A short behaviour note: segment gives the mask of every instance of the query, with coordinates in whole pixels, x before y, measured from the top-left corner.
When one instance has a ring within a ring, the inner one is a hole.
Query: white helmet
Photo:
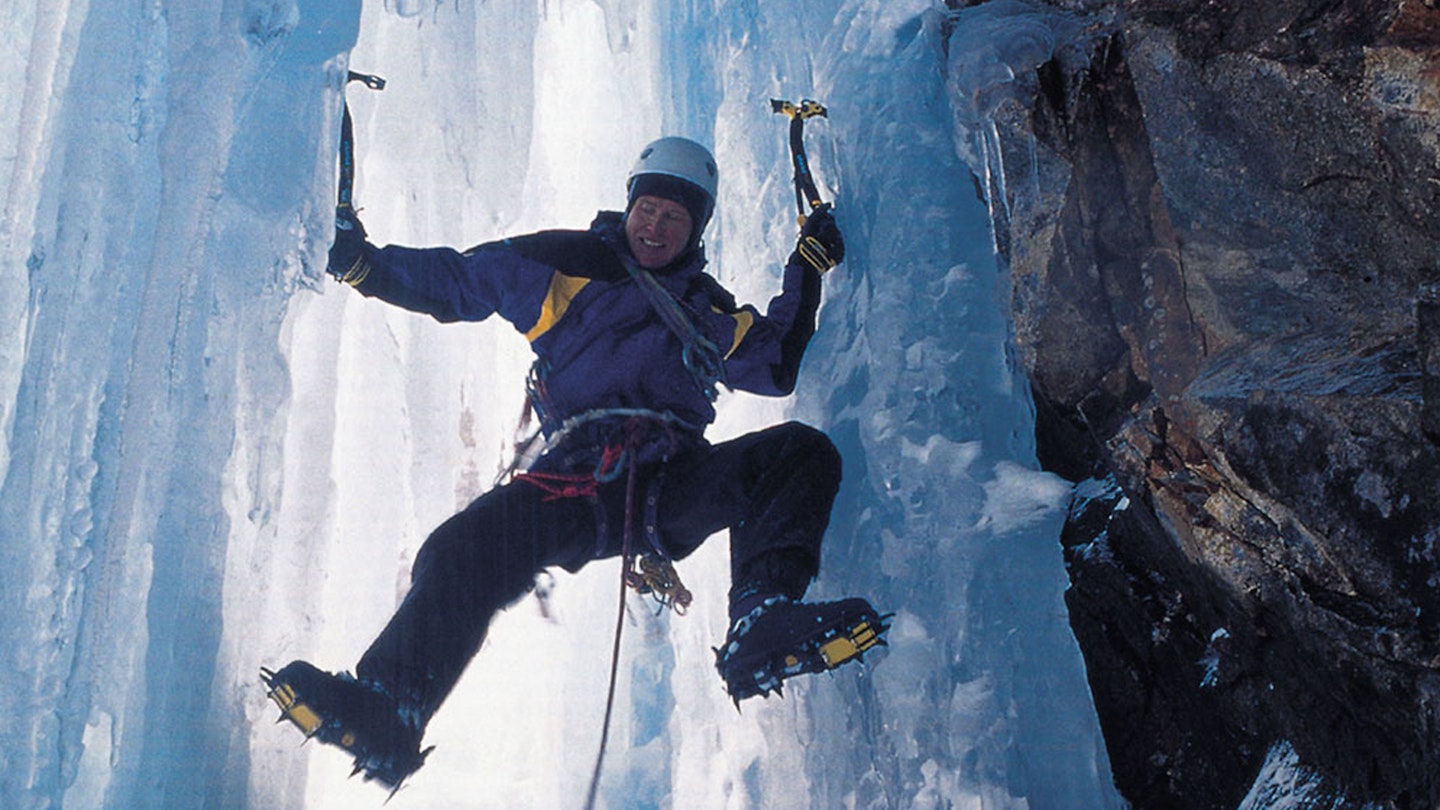
[[[630,172],[626,188],[632,186],[637,176],[648,174],[670,175],[687,181],[701,188],[713,202],[717,194],[718,171],[714,158],[708,149],[693,140],[680,137],[665,137],[652,142],[645,147]]]
[[[680,137],[665,137],[652,142],[645,147],[630,172],[627,182],[630,204],[639,196],[653,194],[675,200],[685,205],[690,212],[694,223],[692,242],[697,242],[714,209],[718,185],[718,169],[710,151],[695,141]]]

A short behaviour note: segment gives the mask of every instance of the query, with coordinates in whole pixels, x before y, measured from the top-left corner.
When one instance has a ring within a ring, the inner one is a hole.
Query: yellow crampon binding
[[[820,653],[828,669],[833,669],[882,643],[880,635],[887,627],[883,624],[886,617],[881,617],[881,625],[878,630],[868,621],[862,621],[848,631],[822,644]]]
[[[308,739],[314,736],[323,723],[323,719],[307,705],[299,701],[293,687],[286,683],[277,683],[274,671],[261,667],[262,681],[268,686],[267,696],[280,708],[281,715],[276,722],[289,720],[297,726]]]
[[[677,615],[685,615],[693,600],[693,595],[683,584],[670,561],[653,554],[646,554],[635,558],[634,569],[625,573],[626,583],[642,595],[651,595],[663,608],[668,607],[675,611]]]
[[[737,707],[741,700],[758,695],[783,694],[783,682],[798,675],[833,670],[851,661],[863,661],[867,652],[886,643],[883,638],[893,614],[879,614],[866,600],[859,598],[817,603],[794,602],[778,595],[735,620],[722,647],[715,650],[717,669]]]

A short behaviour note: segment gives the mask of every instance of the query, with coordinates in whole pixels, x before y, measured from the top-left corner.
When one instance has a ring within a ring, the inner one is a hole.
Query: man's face
[[[663,268],[677,258],[689,244],[693,224],[690,214],[683,205],[668,199],[645,195],[636,199],[626,219],[625,231],[630,251],[642,268],[652,270]]]

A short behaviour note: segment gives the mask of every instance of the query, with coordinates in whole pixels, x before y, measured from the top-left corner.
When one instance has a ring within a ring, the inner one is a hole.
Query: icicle
[[[947,73],[957,127],[957,153],[983,181],[995,226],[1007,226],[1013,212],[1009,184],[1002,155],[999,117],[1006,108],[1031,109],[1037,90],[1036,69],[1055,58],[1068,63],[1076,53],[1088,53],[1090,49],[1073,47],[1099,34],[1097,25],[1076,15],[1011,0],[998,0],[953,13]],[[1037,163],[1033,136],[1027,146],[1032,174]],[[1036,175],[1030,189],[1038,194],[1039,182]]]
[[[1008,231],[1012,213],[1003,152],[1003,146],[995,118],[989,115],[984,121],[980,134],[982,139],[987,181],[985,191],[986,200],[992,222],[992,247],[997,255],[1002,255],[1000,234]]]

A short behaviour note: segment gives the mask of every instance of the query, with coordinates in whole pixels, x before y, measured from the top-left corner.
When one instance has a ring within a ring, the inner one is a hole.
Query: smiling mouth
[[[640,237],[639,240],[641,244],[647,247],[656,249],[665,247],[665,243],[648,239],[644,237]]]

